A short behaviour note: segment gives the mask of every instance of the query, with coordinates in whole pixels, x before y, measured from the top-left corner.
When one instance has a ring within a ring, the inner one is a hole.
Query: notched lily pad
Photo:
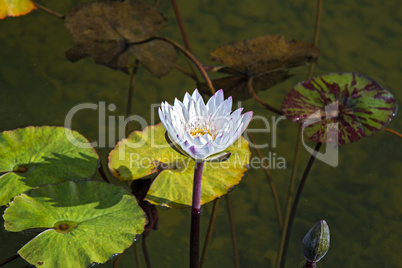
[[[381,129],[387,125],[396,113],[397,106],[394,96],[387,90],[370,78],[360,74],[354,73],[332,73],[310,79],[295,86],[285,98],[282,107],[282,111],[290,121],[299,121],[303,123],[304,133],[311,141],[326,143],[334,143],[341,145],[352,143]]]
[[[19,16],[24,15],[29,13],[33,10],[37,8],[31,0],[0,0],[0,19],[4,19],[8,16]]]
[[[87,56],[92,56],[96,63],[105,65],[113,69],[118,69],[126,72],[129,64],[129,54],[131,53],[153,74],[159,77],[168,73],[174,65],[177,58],[177,54],[175,50],[171,45],[164,42],[153,41],[140,44],[132,44],[136,42],[140,42],[155,36],[163,26],[165,19],[156,9],[146,4],[136,1],[100,1],[80,4],[74,8],[66,15],[65,24],[68,30],[72,33],[75,46],[66,52],[67,58],[74,62]]]
[[[219,69],[219,71],[227,73],[239,72],[257,74],[279,69],[284,69],[302,65],[311,62],[315,62],[318,58],[320,54],[320,50],[313,45],[299,40],[294,40],[286,41],[285,37],[280,35],[266,35],[242,41],[227,44],[218,48],[211,53],[212,59],[222,63],[228,67]]]
[[[45,184],[58,182],[66,179],[71,180],[81,180],[89,177],[93,175],[97,167],[98,155],[90,145],[87,139],[77,132],[63,127],[56,127],[45,126],[41,127],[28,127],[0,133],[0,173],[4,173],[0,176],[0,206],[9,203],[12,198],[34,187]]]
[[[114,185],[93,181],[83,181],[77,182],[68,181],[53,185],[46,185],[17,196],[6,210],[3,216],[5,220],[5,227],[8,231],[17,232],[33,229],[46,229],[22,247],[18,252],[21,257],[33,265],[46,268],[61,267],[71,268],[86,267],[93,263],[103,263],[110,259],[113,255],[121,253],[133,243],[138,235],[143,232],[146,221],[144,211],[138,206],[135,197],[122,188]]]
[[[212,59],[225,65],[218,67],[211,67],[209,71],[215,71],[230,74],[230,76],[213,80],[214,87],[223,89],[226,95],[232,96],[234,100],[245,100],[252,97],[248,89],[248,80],[253,76],[253,89],[256,93],[262,90],[265,90],[287,79],[292,76],[287,69],[298,66],[317,61],[321,51],[313,45],[299,40],[294,40],[286,41],[285,37],[280,35],[267,35],[228,44],[222,46],[211,52]],[[199,83],[197,86],[200,91],[205,94],[209,93],[208,86],[204,83]]]
[[[154,204],[159,205],[176,208],[181,207],[190,206],[192,201],[192,191],[194,167],[194,161],[178,153],[169,146],[165,139],[165,129],[162,124],[146,127],[143,132],[137,131],[130,134],[128,138],[119,142],[109,156],[109,168],[113,175],[122,180],[134,180],[142,178],[153,173],[160,172],[151,185],[145,199]],[[201,203],[204,204],[213,200],[225,194],[233,187],[239,183],[244,173],[247,169],[251,154],[246,140],[242,136],[231,146],[226,151],[231,152],[230,158],[224,162],[206,162],[204,167],[203,174]]]

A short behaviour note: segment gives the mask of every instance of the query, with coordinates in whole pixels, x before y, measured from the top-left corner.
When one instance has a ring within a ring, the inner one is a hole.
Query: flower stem
[[[399,137],[400,138],[402,138],[402,134],[396,131],[389,128],[384,128],[384,130]]]
[[[199,71],[202,75],[206,82],[210,90],[212,95],[215,94],[215,90],[211,80],[208,75],[204,68],[202,66],[200,62],[196,59],[194,55],[187,50],[185,49],[175,42],[169,39],[170,38],[162,37],[155,36],[148,39],[138,42],[133,42],[129,43],[129,45],[136,44],[140,44],[148,42],[154,40],[162,40],[169,43],[173,46],[178,49],[188,58],[194,63]]]
[[[255,77],[250,77],[248,80],[248,84],[247,82],[249,92],[252,97],[259,103],[265,107],[266,109],[279,115],[282,115],[282,111],[272,106],[265,102],[261,99],[258,97],[253,88],[252,85],[254,78]]]
[[[0,267],[20,257],[20,255],[16,254],[12,256],[3,261],[0,262]]]
[[[286,257],[288,245],[289,244],[290,236],[297,208],[303,189],[309,173],[313,164],[317,154],[321,146],[321,143],[317,143],[317,144],[313,153],[311,156],[309,161],[304,172],[295,197],[291,211],[289,219],[288,225],[283,227],[283,232],[285,232],[285,237],[284,244],[282,249],[282,256],[280,260],[280,263],[278,263],[280,268],[284,268],[285,266]]]
[[[187,38],[183,24],[181,18],[178,7],[175,0],[171,0],[172,5],[176,16],[177,22],[179,26],[183,41],[185,44],[186,49],[191,52],[191,50],[189,42]]]
[[[39,9],[45,12],[47,12],[47,13],[57,17],[64,20],[65,16],[47,8],[39,4],[34,2],[34,5]]]
[[[252,146],[257,153],[260,159],[267,178],[272,192],[272,194],[276,208],[277,216],[278,217],[279,229],[282,230],[283,224],[283,219],[280,206],[278,195],[270,172],[268,168],[267,169],[268,165],[265,160],[260,149],[256,146]],[[247,136],[249,137],[251,142],[255,145],[256,143],[251,133],[247,132]]]
[[[229,218],[230,227],[231,231],[232,243],[233,254],[234,260],[234,267],[236,268],[240,268],[239,259],[237,247],[237,242],[233,217],[231,205],[229,194],[226,194],[227,209]]]
[[[216,218],[218,205],[220,200],[220,198],[216,198],[214,201],[213,207],[211,215],[209,224],[206,238],[204,244],[203,250],[201,255],[200,266],[201,268],[203,267],[205,262],[206,256],[208,249],[210,240],[212,236],[213,229]]]
[[[199,248],[200,226],[201,200],[201,193],[202,173],[204,165],[204,161],[195,161],[194,177],[193,186],[193,197],[192,201],[191,222],[190,247],[190,268],[199,268]]]

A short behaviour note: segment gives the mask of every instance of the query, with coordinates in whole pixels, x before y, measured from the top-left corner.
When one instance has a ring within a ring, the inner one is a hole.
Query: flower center
[[[204,122],[198,122],[191,124],[187,124],[185,128],[188,133],[194,137],[202,136],[203,135],[207,134],[211,136],[214,139],[216,135],[214,126],[210,123]]]

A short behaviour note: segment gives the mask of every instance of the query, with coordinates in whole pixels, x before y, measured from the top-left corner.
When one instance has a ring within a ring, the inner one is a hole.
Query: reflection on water
[[[397,249],[402,248],[402,212],[400,162],[402,158],[402,146],[397,137],[385,132],[379,132],[354,144],[340,148],[339,166],[334,168],[317,161],[314,165],[304,191],[298,210],[288,252],[287,267],[296,267],[302,260],[300,245],[305,234],[318,219],[326,219],[331,231],[331,248],[321,263],[322,267],[400,267],[400,257]],[[64,125],[65,116],[71,108],[80,103],[97,103],[104,101],[117,107],[112,111],[108,110],[106,116],[120,116],[125,114],[129,81],[129,75],[95,64],[88,58],[72,64],[63,55],[72,45],[72,39],[61,20],[36,10],[27,16],[0,21],[1,43],[0,58],[2,65],[0,76],[0,130],[7,130],[30,125]],[[402,56],[400,49],[402,30],[402,6],[398,0],[382,2],[355,0],[351,1],[342,0],[333,2],[324,1],[319,45],[322,54],[315,68],[315,75],[331,72],[355,71],[371,77],[390,90],[399,98],[401,94],[400,79],[402,68]],[[212,65],[208,52],[225,43],[268,34],[282,34],[287,37],[309,41],[313,39],[316,1],[278,1],[236,1],[230,3],[211,1],[181,1],[179,5],[192,50],[201,62]],[[279,232],[274,203],[263,170],[257,167],[248,172],[231,196],[241,267],[273,267],[279,242]],[[147,238],[148,250],[155,267],[187,267],[189,223],[189,210],[172,210],[160,209],[159,229]],[[145,118],[147,122],[158,121],[155,107],[150,108],[150,104],[157,104],[164,100],[173,101],[176,96],[182,97],[185,91],[192,92],[195,86],[193,81],[175,70],[159,80],[140,67],[135,85],[132,112]],[[289,179],[292,167],[297,127],[290,122],[280,121],[277,126],[276,146],[263,150],[264,155],[274,153],[286,159],[286,169],[273,169],[271,173],[279,193],[281,205],[284,212]],[[205,267],[233,267],[230,235],[225,200],[222,199]],[[72,127],[93,141],[99,138],[99,115],[97,110],[88,109],[75,114]],[[292,71],[295,76],[258,96],[279,108],[284,95],[307,75],[307,68],[300,67]],[[1,259],[12,255],[29,240],[25,234],[7,233],[2,229],[0,251]],[[162,31],[163,36],[182,42],[169,1],[162,1],[159,8],[167,18],[169,26]],[[53,1],[47,0],[40,3],[64,14],[80,1],[73,0]],[[141,246],[130,248],[120,262],[121,267],[135,267],[135,255],[142,256]],[[251,99],[242,103],[246,110],[254,110],[255,114],[271,118],[272,114],[266,111]],[[201,225],[205,235],[212,204],[204,206]],[[302,148],[298,176],[300,177],[309,157],[308,153]],[[402,131],[402,121],[398,115],[388,127]],[[272,133],[255,135],[258,141],[271,140]],[[99,149],[102,158],[105,162],[109,148]],[[105,131],[108,136],[109,121],[106,120]],[[141,125],[134,123],[129,128],[138,129]],[[21,262],[8,265],[20,268]],[[254,122],[251,126],[257,127],[260,123]],[[179,63],[186,66],[182,58]]]

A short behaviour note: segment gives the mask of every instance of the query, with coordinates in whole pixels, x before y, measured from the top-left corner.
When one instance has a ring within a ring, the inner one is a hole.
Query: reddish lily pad
[[[109,156],[109,168],[113,175],[119,179],[127,181],[139,179],[154,173],[160,172],[151,185],[145,198],[153,204],[176,208],[190,206],[192,201],[192,188],[194,172],[194,161],[180,154],[170,147],[165,139],[165,129],[161,123],[154,126],[150,126],[141,131],[136,131],[130,134],[128,138],[119,142]],[[211,162],[206,162],[204,166],[202,182],[201,205],[209,202],[227,193],[230,189],[239,184],[249,162],[251,153],[247,142],[242,136],[231,146],[224,150],[232,153],[228,161],[215,163]]]
[[[326,143],[334,143],[341,145],[352,143],[385,127],[396,113],[396,101],[393,95],[372,79],[363,75],[350,72],[352,73],[333,73],[316,77],[295,86],[285,98],[282,107],[282,111],[287,118],[292,121],[299,121],[303,123],[304,133],[311,141]]]
[[[8,16],[19,16],[24,15],[29,13],[36,8],[34,4],[31,0],[0,0],[0,19],[3,19]]]

